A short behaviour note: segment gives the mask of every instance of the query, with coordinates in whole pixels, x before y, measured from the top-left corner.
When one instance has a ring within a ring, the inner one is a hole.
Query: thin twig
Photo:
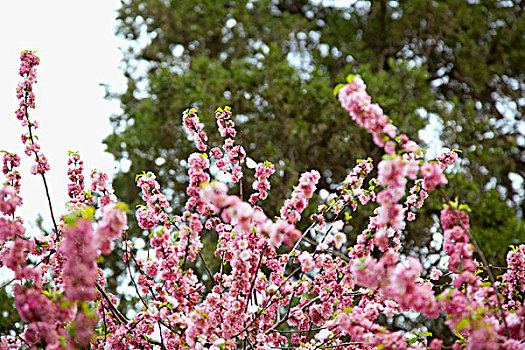
[[[328,328],[329,327],[316,327],[318,328],[314,328],[307,330],[298,330],[300,329],[294,330],[277,330],[277,332],[282,333],[293,333],[291,334],[300,333],[307,333],[311,331],[316,331]]]
[[[318,347],[320,349],[330,348],[346,346],[355,345],[360,345],[364,343],[358,342],[346,342],[348,343],[343,343],[334,345],[330,345]],[[272,346],[273,349],[284,349],[299,348],[302,346],[296,345],[298,346],[292,345],[291,346],[285,347],[276,347]]]
[[[104,343],[106,343],[107,333],[107,327],[105,315],[105,310],[103,302],[101,303],[102,311],[103,320],[104,330]]]
[[[214,281],[213,276],[200,250],[198,254],[201,259],[206,270],[209,276],[212,283],[215,284],[215,279]]]
[[[182,270],[185,270],[185,268],[189,251],[189,242],[190,238],[188,233],[187,240],[187,242],[185,250],[185,254],[182,267]]]
[[[296,290],[298,287],[297,285],[292,292],[289,303],[288,304],[287,310],[282,320],[275,324],[268,330],[265,333],[267,334],[272,331],[276,329],[281,325],[288,320],[289,315],[295,294]],[[333,230],[333,224],[328,231],[325,233],[319,245],[317,245],[312,255],[312,257],[314,257],[320,252],[319,247],[324,241],[329,233]],[[346,208],[349,202],[346,202],[343,206],[338,212],[333,221],[333,222],[337,221],[337,220],[339,216]],[[306,274],[302,271],[300,278],[299,276],[299,280]]]
[[[14,330],[18,338],[20,338],[30,349],[31,347],[31,345],[27,343],[27,341],[21,336],[19,332],[14,325],[10,322],[9,323],[10,327]]]
[[[134,279],[132,274],[131,269],[129,262],[129,259],[126,259],[126,263],[128,270],[130,278],[137,294],[137,295],[143,304],[147,309],[148,305],[142,297],[139,292],[138,287]],[[126,252],[128,251],[127,238],[127,236],[126,235],[124,242],[125,242],[125,246]]]
[[[109,309],[116,318],[120,323],[126,324],[128,321],[113,304],[106,293],[98,283],[96,283],[96,287],[108,304]]]
[[[162,332],[161,323],[160,321],[158,322],[159,328],[159,332],[161,340],[161,346],[162,350],[165,350],[166,348],[164,344],[164,342]]]
[[[278,288],[271,296],[269,300],[267,301],[265,307],[260,310],[258,315],[256,315],[250,323],[242,330],[233,335],[232,338],[234,338],[238,336],[247,330],[257,319],[261,314],[273,304],[272,300],[274,296],[278,294],[278,293],[284,284],[285,285],[288,280],[298,271],[301,269],[297,268],[284,280]]]
[[[45,261],[48,260],[47,263],[49,263],[49,259],[51,255],[55,253],[57,251],[54,249],[52,250],[51,250],[47,256],[39,261],[34,267],[35,268],[37,267]],[[6,287],[12,283],[16,280],[16,277],[6,282],[0,286],[0,289],[2,289]],[[21,238],[23,238],[22,236]]]
[[[55,232],[55,242],[58,241],[58,237],[59,233],[54,214],[51,201],[49,190],[45,176],[43,173],[40,173],[44,184],[46,194],[51,216]],[[27,104],[27,99],[28,95],[26,90],[24,98],[24,104],[26,112],[25,116],[28,122],[28,126],[30,139],[32,144],[35,144],[32,132],[32,124],[29,119],[28,111],[29,107]],[[35,151],[35,155],[37,163],[40,164],[40,158],[37,152]]]
[[[0,289],[2,289],[6,287],[16,280],[16,278],[15,278],[11,279],[12,280],[6,282],[0,286]]]
[[[239,182],[239,192],[240,196],[239,196],[242,201],[243,199],[243,182],[242,177]]]
[[[247,297],[244,313],[246,313],[248,306],[248,301],[251,300],[254,287],[258,274],[262,262],[263,256],[263,252],[266,247],[263,247],[261,250],[260,258],[258,263],[257,268],[255,272],[254,277],[252,281],[249,293]]]
[[[330,248],[326,249],[324,249],[324,251],[329,252],[334,255],[340,258],[346,262],[350,263],[352,261],[347,256],[340,252],[332,249]],[[307,237],[306,239],[305,237],[305,241],[312,245],[317,247],[319,245],[318,242]]]
[[[296,243],[292,249],[288,254],[290,255],[296,250],[300,243],[305,237],[312,228],[318,223],[318,219],[317,219],[307,228],[303,234]],[[342,196],[341,194],[332,204],[321,213],[323,215],[333,207]]]

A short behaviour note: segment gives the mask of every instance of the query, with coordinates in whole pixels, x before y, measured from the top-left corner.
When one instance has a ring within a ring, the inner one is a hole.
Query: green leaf
[[[368,266],[365,264],[362,263],[354,265],[360,270],[362,270],[366,268]]]
[[[471,322],[472,321],[468,318],[464,318],[456,325],[456,329],[459,331],[460,331],[466,328]]]
[[[129,213],[129,206],[125,203],[119,202],[115,204],[115,207],[118,209],[124,210],[127,213]]]
[[[361,76],[357,75],[355,75],[351,74],[347,76],[346,79],[347,82],[350,83],[355,79],[353,78],[359,77]]]
[[[71,214],[63,217],[63,219],[67,226],[74,226],[78,217],[76,214]]]
[[[436,300],[443,300],[448,296],[445,294],[438,294],[440,295],[436,296]]]
[[[339,91],[340,90],[347,85],[343,84],[338,84],[334,87],[333,91],[333,95],[337,96],[337,95]]]
[[[87,206],[81,211],[81,215],[85,220],[89,220],[93,218],[95,213],[95,208],[91,206]]]

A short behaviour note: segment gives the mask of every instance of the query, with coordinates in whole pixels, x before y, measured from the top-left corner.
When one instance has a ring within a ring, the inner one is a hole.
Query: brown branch
[[[200,250],[198,254],[201,259],[206,270],[209,276],[212,283],[215,284],[215,281],[211,272]]]
[[[45,176],[43,173],[40,173],[44,184],[46,194],[52,220],[55,232],[55,242],[58,241],[58,237],[59,233],[54,214],[51,201],[49,190]],[[26,90],[24,98],[25,116],[28,122],[28,126],[30,139],[32,144],[35,145],[34,138],[32,132],[32,124],[29,119],[28,111],[29,107],[27,104],[27,99],[28,95]],[[40,159],[37,151],[34,151],[37,163],[40,164]]]
[[[300,270],[300,268],[297,268],[284,280],[278,288],[271,296],[269,300],[267,301],[265,307],[260,310],[258,315],[256,315],[252,321],[242,330],[233,335],[232,338],[235,338],[247,330],[257,319],[261,314],[273,304],[272,300],[274,296],[278,294],[278,293],[282,287],[296,272]]]
[[[106,293],[98,283],[96,283],[96,288],[106,301],[110,310],[117,320],[121,323],[126,324],[128,321],[113,304]]]
[[[27,341],[21,336],[19,331],[16,328],[10,321],[9,323],[10,327],[14,330],[18,338],[20,338],[30,349],[31,347],[31,345],[27,343]]]
[[[255,272],[254,277],[252,281],[249,293],[246,299],[246,303],[244,313],[246,313],[248,306],[248,301],[251,300],[252,294],[257,277],[262,261],[263,257],[263,252],[266,247],[263,247],[261,250],[260,258],[258,263],[257,268]]]

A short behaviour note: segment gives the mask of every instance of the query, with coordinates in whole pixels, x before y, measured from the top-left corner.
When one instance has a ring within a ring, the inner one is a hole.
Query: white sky
[[[41,60],[37,70],[38,82],[35,86],[36,110],[29,115],[40,123],[37,132],[42,150],[49,160],[52,170],[46,174],[51,192],[55,214],[61,214],[67,199],[67,150],[79,151],[85,167],[84,175],[88,176],[94,168],[113,174],[118,166],[111,155],[104,152],[103,138],[111,133],[109,116],[120,111],[118,101],[104,101],[105,89],[98,84],[108,84],[113,90],[120,91],[125,90],[125,79],[119,66],[122,55],[117,47],[125,45],[124,40],[114,36],[116,13],[120,0],[93,0],[89,1],[69,0],[11,0],[0,2],[0,36],[2,48],[0,59],[0,149],[18,153],[22,159],[22,195],[25,203],[19,213],[27,222],[35,219],[40,211],[49,225],[49,214],[41,177],[29,174],[29,168],[34,161],[24,154],[20,135],[25,132],[14,114],[18,104],[15,94],[16,84],[22,79],[18,74],[20,52],[27,49],[36,51]],[[0,184],[6,179],[0,173]]]

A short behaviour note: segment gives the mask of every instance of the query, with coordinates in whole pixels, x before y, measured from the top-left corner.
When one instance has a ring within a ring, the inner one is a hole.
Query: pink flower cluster
[[[403,134],[397,136],[396,129],[377,105],[371,103],[371,99],[365,91],[366,87],[359,77],[354,77],[349,83],[339,90],[338,94],[342,107],[348,111],[351,117],[372,134],[376,144],[384,149],[388,155],[378,164],[378,181],[386,188],[374,196],[364,197],[364,201],[371,199],[377,201],[381,206],[373,211],[378,216],[371,218],[368,229],[358,236],[357,245],[351,254],[358,256],[373,248],[374,243],[383,251],[389,247],[399,247],[399,234],[405,227],[405,216],[408,221],[416,220],[415,209],[420,208],[428,195],[427,191],[431,191],[438,185],[446,184],[447,180],[443,173],[443,168],[436,163],[422,163],[418,145]],[[405,196],[407,179],[414,180],[415,184],[411,189],[404,206],[398,202]],[[454,155],[448,153],[440,158],[452,165]],[[396,147],[402,148],[397,156],[395,153]],[[418,172],[422,175],[423,179],[418,179]],[[358,206],[355,201],[353,207]]]
[[[422,165],[420,170],[424,180],[423,188],[427,191],[432,191],[436,186],[449,184],[443,172],[443,168],[437,163],[426,163]]]
[[[206,151],[207,147],[206,143],[208,139],[207,135],[203,130],[203,124],[199,120],[196,109],[189,109],[184,111],[183,116],[182,122],[184,127],[190,138],[194,140],[195,143],[198,150],[203,152]]]
[[[402,230],[405,226],[405,213],[406,209],[400,204],[398,204],[399,200],[405,195],[405,190],[407,181],[407,177],[413,180],[416,180],[419,167],[418,162],[412,159],[407,161],[398,156],[380,161],[378,167],[378,178],[382,185],[388,187],[377,195],[376,201],[381,205],[375,212],[378,215],[377,224],[380,228],[389,224],[394,230]]]
[[[316,170],[312,170],[301,174],[298,185],[294,189],[289,199],[285,200],[283,207],[280,210],[281,219],[286,221],[291,224],[297,223],[301,218],[301,213],[307,208],[309,199],[311,198],[316,188],[316,186],[320,178],[320,173]]]
[[[242,169],[240,165],[244,160],[246,156],[246,153],[243,147],[238,145],[234,145],[234,138],[236,135],[235,124],[231,118],[232,113],[230,107],[227,106],[223,109],[219,107],[216,111],[216,115],[217,123],[220,135],[225,139],[222,148],[227,154],[227,156],[222,157],[222,153],[218,147],[212,149],[213,156],[218,159],[215,165],[223,172],[231,174],[231,178],[233,182],[239,182],[243,176]]]
[[[30,344],[37,344],[42,342],[48,344],[48,348],[59,348],[60,344],[59,337],[66,338],[66,329],[62,326],[66,322],[71,321],[74,316],[74,308],[68,307],[62,307],[59,303],[51,301],[48,297],[43,294],[41,289],[28,287],[29,288],[16,285],[14,289],[15,299],[15,304],[22,320],[29,324],[23,335],[24,340]],[[56,327],[56,323],[60,324],[62,327]]]
[[[20,56],[21,64],[19,70],[19,75],[22,76],[26,75],[31,82],[36,82],[36,73],[34,69],[35,66],[39,65],[40,60],[34,53],[34,51],[23,51]]]
[[[169,207],[169,203],[167,200],[165,195],[161,193],[160,186],[156,180],[156,177],[153,173],[149,172],[137,176],[137,186],[141,188],[142,192],[142,199],[148,204],[145,206],[141,206],[137,211],[138,226],[143,229],[148,230],[153,228],[160,222],[164,224],[169,220],[169,217],[165,210]]]
[[[107,174],[101,171],[93,170],[91,174],[91,182],[92,180],[91,191],[99,194],[98,203],[99,206],[102,207],[116,202],[116,197],[112,186],[109,182],[109,178]],[[92,204],[94,203],[94,199],[86,198],[87,202]]]
[[[504,316],[506,324],[501,324],[496,315],[497,311],[492,305],[499,303],[498,296],[494,294],[495,290],[491,283],[483,283],[481,276],[475,272],[479,265],[473,258],[473,248],[468,242],[469,219],[466,213],[449,206],[441,211],[441,223],[444,230],[444,249],[449,255],[449,270],[454,272],[452,287],[445,291],[439,296],[442,310],[449,316],[446,323],[451,329],[469,335],[467,348],[472,349],[482,348],[497,349],[520,349],[523,345],[516,339],[511,339],[513,336],[511,330],[515,330],[525,336],[525,327],[515,327],[514,317]],[[458,340],[453,346],[454,350],[462,347]],[[483,310],[482,317],[475,315]],[[523,308],[517,312],[525,313]],[[512,327],[508,328],[510,323]]]
[[[19,101],[19,109],[15,111],[17,118],[22,121],[22,125],[28,127],[29,133],[22,135],[22,140],[26,147],[26,153],[29,157],[34,154],[36,164],[31,167],[31,174],[42,174],[50,170],[46,155],[39,153],[40,147],[35,141],[33,134],[32,129],[36,129],[38,125],[36,121],[30,121],[28,112],[28,108],[35,109],[35,96],[33,90],[33,84],[36,83],[36,71],[35,67],[39,64],[40,60],[32,51],[23,51],[21,54],[21,64],[19,74],[24,80],[17,86],[16,95]]]
[[[338,97],[342,107],[349,112],[353,120],[370,132],[373,135],[374,141],[379,147],[384,147],[386,142],[382,135],[387,135],[387,139],[395,139],[397,128],[390,123],[389,119],[383,112],[380,106],[375,103],[371,104],[371,98],[366,92],[366,86],[361,78],[356,76],[338,92]]]
[[[127,217],[126,213],[127,207],[120,203],[103,206],[102,211],[102,217],[98,222],[95,234],[96,245],[101,254],[108,255],[113,251],[114,245],[114,241],[121,238],[123,233],[128,229],[127,221]]]
[[[97,269],[96,260],[98,255],[94,232],[91,220],[78,219],[75,223],[69,225],[64,233],[64,240],[60,247],[60,251],[65,260],[63,267],[63,275],[66,298],[70,300],[89,301],[95,300],[96,296],[96,290],[95,285],[97,274]]]
[[[68,174],[70,182],[68,185],[68,194],[71,199],[68,204],[72,212],[83,209],[89,205],[94,205],[103,208],[116,202],[116,198],[114,194],[114,190],[109,182],[109,178],[107,174],[96,170],[92,171],[91,176],[91,182],[90,191],[86,191],[84,187],[84,176],[82,173],[84,169],[83,162],[80,158],[79,154],[75,152],[70,152],[70,157],[68,161]]]
[[[259,232],[270,239],[265,244],[275,247],[279,247],[284,242],[288,244],[296,240],[300,237],[300,232],[291,224],[284,220],[278,220],[274,223],[266,217],[260,208],[256,207],[254,208],[247,203],[241,201],[238,197],[227,195],[227,187],[224,183],[218,182],[213,182],[212,184],[203,186],[200,193],[203,200],[211,204],[215,207],[217,212],[224,208],[221,215],[222,221],[228,224],[227,227],[220,223],[216,225],[212,219],[206,226],[210,228],[215,226],[216,230],[220,233],[224,240],[228,240],[232,230],[231,224],[243,231],[248,231],[255,226]]]
[[[69,168],[68,169],[68,177],[70,181],[68,185],[68,196],[73,200],[81,194],[84,189],[84,177],[82,173],[84,169],[83,163],[78,154],[79,153],[71,152],[68,161]]]
[[[392,250],[388,250],[379,261],[371,257],[367,257],[363,259],[354,259],[352,267],[352,273],[356,282],[365,286],[371,289],[375,289],[379,288],[386,297],[395,300],[403,310],[414,310],[422,313],[429,318],[435,318],[439,316],[440,312],[437,301],[432,290],[432,285],[423,282],[419,276],[422,270],[422,265],[418,260],[412,257],[407,257],[408,267],[400,260],[399,253]]]
[[[252,182],[252,188],[258,192],[251,195],[248,202],[254,205],[257,201],[266,199],[268,195],[268,191],[271,187],[268,179],[275,171],[275,165],[267,161],[263,163],[258,163],[256,167],[255,174],[256,181]]]
[[[20,158],[17,154],[13,153],[5,152],[3,158],[2,157],[3,162],[2,171],[5,176],[6,174],[7,180],[6,185],[12,186],[18,193],[20,188],[20,181],[21,177],[19,173],[16,168],[20,166]]]
[[[463,211],[457,210],[449,206],[442,210],[440,219],[444,234],[444,239],[443,248],[450,257],[449,264],[449,268],[452,272],[459,273],[465,270],[465,271],[474,272],[477,266],[472,257],[474,251],[472,246],[469,242],[468,232],[464,231],[469,229],[469,216]],[[455,212],[460,216],[464,228],[460,225]]]
[[[95,285],[99,281],[103,286],[106,282],[97,267],[98,253],[111,253],[113,241],[121,236],[128,225],[124,207],[118,204],[111,205],[116,200],[106,174],[94,171],[92,175],[92,192],[84,191],[83,164],[77,153],[70,153],[69,169],[68,174],[71,182],[67,189],[72,200],[67,207],[69,214],[62,216],[62,222],[55,226],[55,238],[45,232],[26,234],[21,218],[15,216],[15,208],[22,203],[19,196],[20,176],[15,168],[20,164],[20,157],[7,153],[3,156],[3,172],[9,179],[1,191],[0,208],[11,217],[0,216],[0,236],[2,240],[0,251],[0,264],[14,271],[16,281],[21,282],[14,287],[15,304],[24,321],[28,323],[21,338],[26,345],[57,349],[85,347],[90,343],[98,318],[90,311],[87,303],[95,300],[98,296]],[[44,173],[49,169],[45,157],[40,153],[40,146],[34,142],[33,130],[38,127],[36,121],[29,121],[27,110],[35,107],[32,83],[36,82],[35,67],[40,60],[31,52],[23,52],[20,73],[25,79],[16,90],[21,105],[16,115],[29,130],[28,134],[22,136],[28,157],[34,155],[37,163],[31,168],[31,173],[40,173],[46,185]],[[2,337],[0,348],[20,348],[20,343],[12,341],[7,337]],[[92,226],[95,209],[91,204],[95,204],[102,212],[96,230]],[[48,192],[48,200],[53,221],[55,221]],[[53,293],[49,291],[50,286],[55,286]],[[101,197],[96,202],[95,195]]]
[[[13,216],[16,209],[18,207],[22,204],[22,199],[18,196],[18,192],[14,187],[10,186],[5,186],[0,189],[0,212],[7,216]]]
[[[375,186],[371,183],[368,189],[363,188],[364,180],[371,172],[373,169],[372,158],[365,159],[358,159],[356,165],[337,189],[342,195],[342,200],[345,202],[350,202],[353,210],[356,211],[358,202],[362,205],[366,204],[370,201],[375,201],[375,194],[374,190]]]
[[[508,252],[506,260],[508,269],[502,276],[503,292],[509,301],[509,306],[514,307],[516,306],[516,302],[513,297],[514,293],[519,292],[525,292],[525,244],[522,244],[517,247],[511,247],[512,249]]]
[[[208,205],[201,200],[199,193],[201,185],[210,181],[210,176],[206,171],[210,166],[210,161],[206,154],[194,153],[189,156],[188,160],[189,168],[188,173],[190,178],[186,193],[189,197],[185,206],[186,210],[190,210],[192,208],[196,208],[197,211],[203,215],[208,215],[212,209]]]
[[[15,278],[20,279],[25,277],[31,279],[37,277],[33,268],[27,265],[26,258],[27,254],[35,249],[35,240],[25,237],[26,232],[21,218],[15,216],[16,209],[21,206],[23,201],[20,195],[20,175],[16,169],[20,164],[20,158],[15,154],[5,153],[3,157],[3,172],[8,179],[0,189],[0,267],[5,266],[15,272]]]
[[[357,164],[347,176],[343,182],[337,187],[337,191],[329,196],[328,202],[329,206],[325,204],[319,205],[316,213],[311,215],[310,219],[316,222],[315,230],[323,230],[326,226],[326,220],[325,215],[330,212],[337,216],[348,203],[355,212],[359,204],[364,205],[370,201],[375,201],[376,197],[375,190],[378,184],[377,180],[373,179],[369,181],[369,187],[364,189],[363,185],[365,179],[373,169],[372,159],[367,159],[358,159]],[[328,232],[323,241],[327,244],[335,243],[336,249],[340,249],[345,238],[342,230],[344,225],[340,225],[335,236]],[[366,247],[361,246],[354,251],[363,251]],[[336,225],[332,225],[331,230]]]
[[[436,158],[439,163],[441,168],[444,169],[448,167],[448,166],[452,166],[456,161],[458,157],[458,154],[454,151],[452,151],[448,149],[443,149],[442,153]]]
[[[228,105],[224,109],[218,108],[216,112],[216,116],[218,128],[219,134],[220,132],[221,137],[225,138],[229,135],[234,139],[236,135],[235,124],[231,118],[232,114],[231,109]]]
[[[42,261],[35,266],[30,263],[29,254],[39,256],[43,258],[44,254],[49,254],[47,258],[56,251],[52,237],[37,235],[30,238],[24,236],[25,231],[19,218],[11,219],[0,218],[0,231],[6,240],[15,239],[6,243],[2,242],[3,250],[0,254],[0,265],[4,265],[15,272],[15,280],[27,280],[26,286],[16,285],[14,289],[15,304],[23,320],[28,323],[23,335],[24,341],[31,344],[45,343],[51,348],[60,346],[60,338],[65,339],[70,337],[66,332],[65,324],[72,321],[77,310],[70,304],[63,304],[58,300],[51,300],[48,296],[44,295],[43,284],[48,278],[45,274],[47,270],[46,262]],[[4,167],[13,172],[15,167],[19,162],[15,157],[11,157],[12,162],[10,167]],[[1,343],[9,348],[13,342],[6,342],[4,338]],[[91,335],[94,333],[91,328]]]
[[[407,210],[407,220],[412,221],[416,219],[415,209],[418,209],[422,207],[426,198],[428,198],[428,194],[423,188],[423,180],[421,179],[416,180],[414,186],[410,190],[410,195],[407,196],[405,203]]]
[[[127,227],[125,207],[117,202],[106,174],[93,171],[91,191],[83,191],[82,163],[76,154],[71,159],[69,192],[74,202],[58,227],[55,238],[37,234],[26,235],[21,219],[16,217],[19,192],[18,157],[5,154],[3,171],[8,179],[0,194],[0,265],[15,271],[15,304],[24,323],[22,333],[0,337],[0,348],[93,349],[195,349],[232,350],[242,346],[253,349],[291,348],[304,349],[338,348],[353,349],[441,349],[444,343],[425,332],[397,330],[391,331],[378,322],[381,313],[389,319],[410,309],[430,318],[446,315],[445,323],[458,338],[452,349],[523,349],[525,342],[525,309],[516,294],[525,292],[525,245],[514,248],[507,256],[508,268],[500,284],[489,282],[477,270],[482,267],[475,261],[469,239],[469,218],[465,212],[447,206],[441,213],[445,251],[449,256],[449,273],[442,276],[440,269],[430,272],[431,279],[451,284],[436,297],[434,292],[443,288],[420,278],[424,266],[416,259],[400,255],[404,214],[422,206],[428,191],[446,182],[442,171],[456,159],[450,152],[438,157],[439,164],[421,162],[418,146],[403,135],[395,136],[396,130],[369,97],[358,79],[342,90],[341,100],[358,121],[372,132],[388,155],[378,165],[378,179],[365,180],[373,170],[372,159],[361,160],[312,218],[313,222],[303,234],[296,227],[321,177],[315,169],[303,174],[277,219],[271,220],[255,202],[266,197],[270,185],[268,179],[275,170],[269,162],[256,165],[254,189],[258,191],[250,204],[228,193],[228,184],[216,181],[210,182],[214,165],[239,181],[244,150],[234,144],[235,131],[229,108],[216,112],[219,131],[225,139],[222,148],[211,148],[209,154],[193,153],[188,160],[190,181],[185,212],[170,217],[171,209],[153,173],[144,173],[136,178],[146,204],[136,212],[140,227],[152,230],[147,237],[147,256],[135,256],[133,242],[123,237],[123,255],[139,304],[125,316],[117,309],[118,297],[104,290],[104,272],[96,267],[99,254],[108,254]],[[345,222],[351,219],[346,207],[355,209],[370,202],[381,204],[346,255],[340,251],[345,238]],[[186,112],[183,121],[201,151],[207,150],[206,137],[195,113]],[[208,254],[202,250],[210,230],[219,237],[214,253],[221,264],[207,264]],[[414,182],[404,206],[400,204],[410,180]],[[280,245],[296,242],[292,250]],[[24,63],[22,71],[27,72],[32,63]],[[96,314],[89,309],[95,302]],[[32,153],[39,150],[30,144]],[[328,247],[332,242],[337,250]]]
[[[0,246],[3,246],[5,242],[9,241],[17,236],[24,237],[25,229],[23,228],[21,219],[17,218],[11,218],[0,216]],[[0,207],[6,206],[5,204],[1,198],[0,201]],[[7,206],[10,207],[14,204],[10,202]],[[4,191],[5,187],[0,191],[0,192]],[[2,263],[0,258],[0,267]]]
[[[338,98],[343,108],[348,111],[353,120],[372,134],[374,142],[377,146],[384,148],[387,154],[393,155],[396,150],[396,146],[400,146],[404,150],[409,153],[415,153],[419,151],[419,146],[413,141],[403,134],[397,136],[397,129],[383,112],[382,108],[377,103],[371,103],[371,98],[366,91],[366,86],[360,77],[354,76],[352,80],[338,91]]]
[[[411,196],[407,199],[405,208],[397,202],[404,197],[407,179],[416,180],[419,170],[424,178],[423,188],[429,192],[437,186],[448,182],[442,172],[443,169],[434,163],[426,163],[420,166],[418,159],[420,157],[419,146],[403,134],[397,136],[396,128],[393,126],[377,104],[372,104],[370,96],[366,92],[366,84],[358,77],[353,77],[350,83],[339,90],[338,97],[343,108],[347,110],[352,118],[360,125],[367,129],[373,136],[374,141],[379,147],[383,147],[385,151],[390,157],[380,162],[378,166],[378,177],[382,185],[388,187],[377,195],[377,201],[381,206],[376,209],[377,218],[376,223],[379,228],[389,224],[394,230],[402,230],[405,225],[405,212],[408,220],[415,220],[415,213],[411,209],[418,203],[422,203],[427,194],[418,186],[411,189]],[[402,157],[394,155],[397,146],[401,147],[405,153]],[[453,163],[452,154],[442,155],[443,160],[448,159],[448,163]]]
[[[236,135],[235,124],[231,118],[231,108],[227,106],[223,109],[219,107],[216,111],[217,124],[221,135],[225,139],[222,148],[216,147],[210,149],[210,157],[216,158],[215,166],[224,173],[230,174],[233,182],[239,182],[243,175],[240,164],[245,160],[246,153],[243,147],[238,145],[234,145],[234,138]],[[188,134],[194,141],[198,150],[202,152],[206,151],[208,147],[206,143],[208,141],[208,137],[204,131],[204,126],[200,121],[195,109],[190,109],[183,112],[183,125]]]
[[[423,177],[423,179],[416,180],[414,185],[410,190],[410,194],[406,199],[405,203],[407,210],[407,220],[412,221],[416,219],[415,209],[420,209],[423,205],[425,200],[428,196],[428,192],[425,190],[432,191],[437,185],[444,185],[448,183],[448,181],[442,172],[449,166],[452,166],[455,162],[457,158],[457,153],[455,152],[444,149],[442,153],[437,158],[441,170],[437,169],[433,163],[429,163],[422,165],[420,171]]]

